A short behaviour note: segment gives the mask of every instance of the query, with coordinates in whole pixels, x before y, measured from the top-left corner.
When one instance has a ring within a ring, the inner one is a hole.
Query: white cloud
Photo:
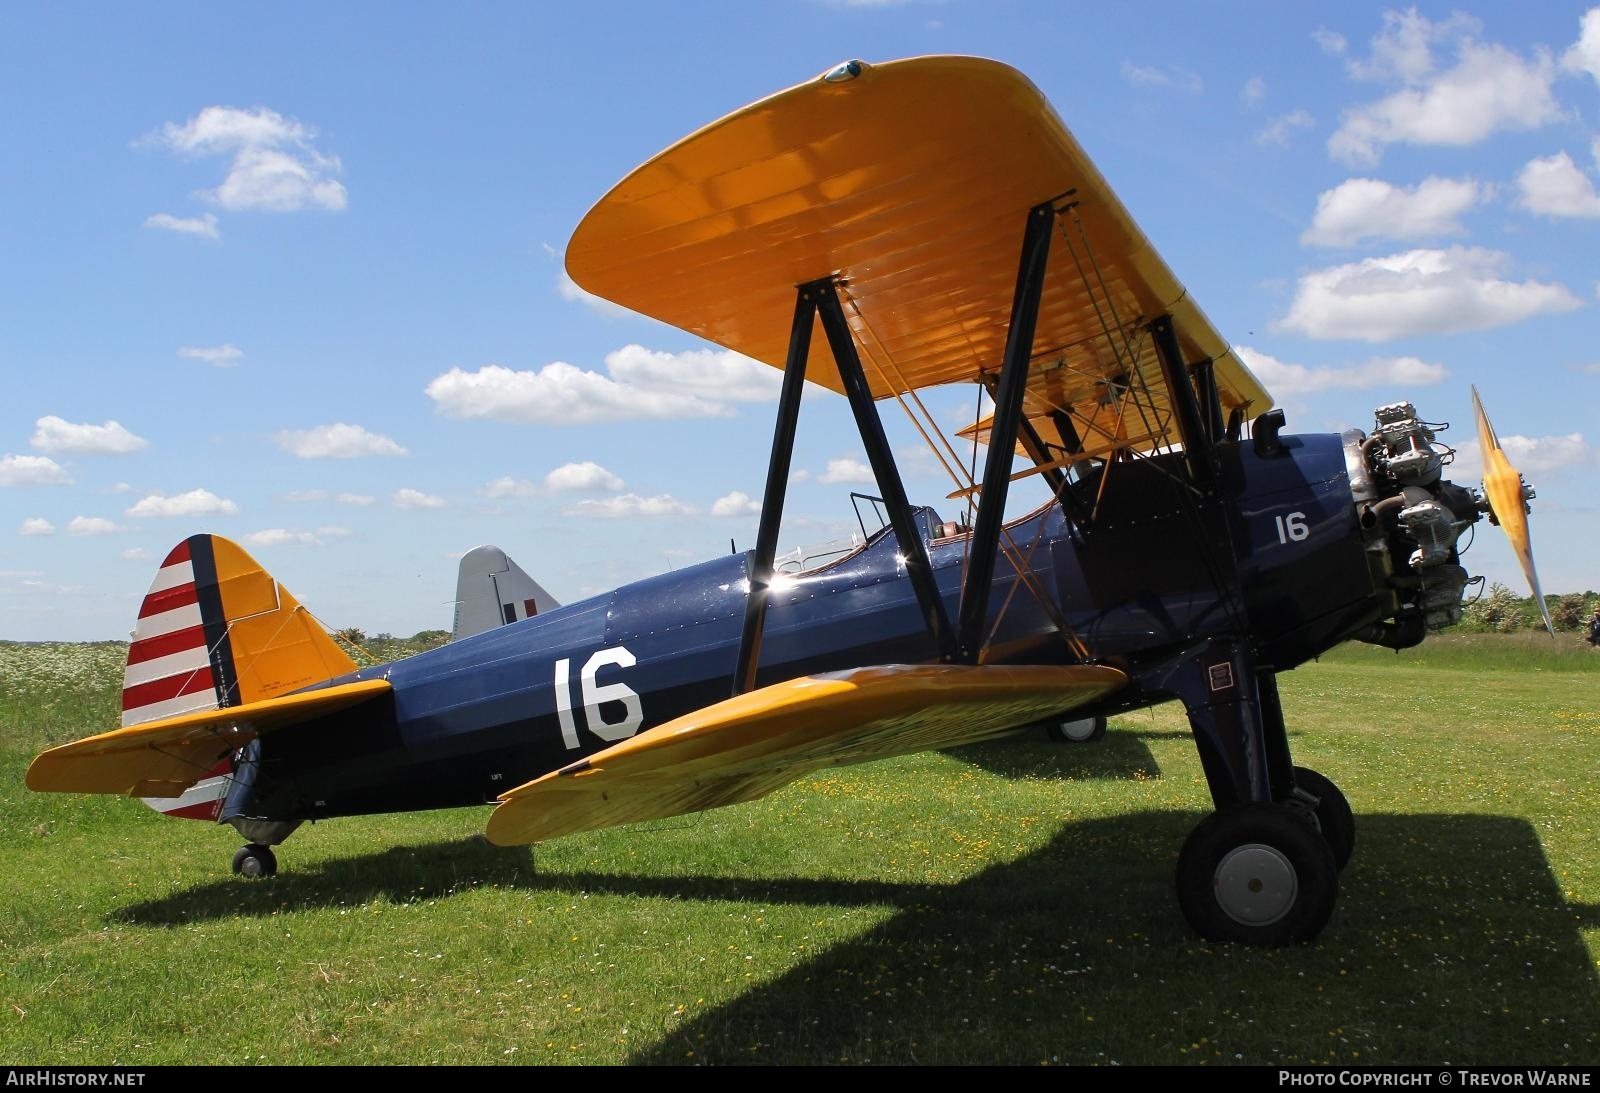
[[[788,481],[792,484],[807,481],[811,476],[811,472],[807,469],[801,468],[793,471],[790,475]]]
[[[469,373],[457,367],[431,381],[424,391],[442,413],[455,418],[487,418],[516,423],[579,424],[640,418],[680,418],[726,416],[730,411],[723,405],[690,396],[649,392],[627,387],[607,377],[558,361],[535,371],[516,371],[493,364]]]
[[[1144,89],[1148,88],[1171,89],[1188,94],[1201,94],[1205,88],[1201,77],[1190,71],[1178,67],[1168,68],[1145,65],[1136,65],[1125,60],[1121,66],[1121,73],[1125,81],[1134,87]]]
[[[242,537],[245,544],[257,547],[269,547],[287,545],[322,545],[316,535],[308,531],[279,528],[271,528],[247,534]]]
[[[482,495],[494,499],[521,498],[536,496],[540,491],[537,484],[525,479],[518,479],[508,475],[500,477],[484,485],[479,491]]]
[[[1414,10],[1385,13],[1383,30],[1373,38],[1370,60],[1350,59],[1346,65],[1352,77],[1395,85],[1400,88],[1384,98],[1346,111],[1341,126],[1328,140],[1329,154],[1343,162],[1370,166],[1379,160],[1384,145],[1395,143],[1459,146],[1474,144],[1497,132],[1535,129],[1558,119],[1562,114],[1553,94],[1554,61],[1541,51],[1526,59],[1501,45],[1477,41],[1479,23],[1470,17],[1456,14],[1439,23],[1431,22]],[[1433,55],[1436,44],[1453,47],[1455,63],[1442,71]]]
[[[741,516],[759,514],[761,507],[760,503],[752,499],[742,491],[735,490],[713,502],[710,512],[713,517]]]
[[[1500,437],[1501,444],[1512,464],[1520,471],[1531,475],[1558,471],[1567,468],[1596,463],[1597,450],[1585,441],[1580,432],[1559,436],[1529,437],[1514,435]]]
[[[579,463],[568,463],[549,472],[544,480],[544,486],[551,491],[562,492],[616,492],[624,489],[624,482],[620,477],[592,461],[586,461]]]
[[[1600,463],[1600,450],[1586,441],[1580,432],[1563,435],[1528,437],[1517,435],[1500,435],[1500,442],[1511,464],[1520,472],[1528,476],[1555,474],[1570,468],[1591,466]],[[1458,480],[1476,478],[1482,474],[1481,451],[1476,440],[1468,440],[1459,447],[1453,464],[1451,477]]]
[[[235,367],[244,356],[243,351],[229,343],[213,347],[180,347],[177,351],[177,355],[182,358],[199,360],[217,367]]]
[[[276,434],[276,441],[282,449],[302,459],[330,458],[351,458],[367,456],[404,456],[408,451],[386,435],[371,432],[361,426],[340,422],[304,430],[283,430]]]
[[[337,159],[307,159],[303,155],[268,149],[247,149],[239,152],[227,177],[211,196],[223,208],[234,210],[248,209],[283,212],[315,207],[335,211],[342,210],[348,200],[344,185],[326,176],[339,170]]]
[[[651,350],[637,344],[629,344],[606,355],[605,363],[610,374],[619,383],[657,393],[682,393],[717,402],[755,402],[776,401],[781,388],[783,373],[779,370],[730,350],[702,349],[671,353]]]
[[[445,500],[439,497],[427,494],[412,488],[406,487],[395,491],[391,496],[391,503],[394,507],[402,509],[427,509],[440,508],[446,505]]]
[[[1247,108],[1253,108],[1261,102],[1266,93],[1266,83],[1260,76],[1253,76],[1247,80],[1241,89],[1240,94],[1241,103]]]
[[[144,227],[200,236],[214,240],[220,239],[215,213],[206,213],[199,217],[185,218],[163,212],[150,215],[144,221]]]
[[[108,519],[101,517],[90,517],[79,515],[70,520],[65,528],[67,534],[77,536],[96,536],[116,533],[123,530],[120,526]]]
[[[48,520],[37,516],[23,519],[18,531],[18,535],[29,536],[39,536],[53,534],[57,528]]]
[[[136,518],[157,517],[186,517],[200,515],[235,515],[239,510],[235,503],[202,488],[197,488],[184,493],[168,496],[158,493],[152,493],[125,510],[125,515]]]
[[[1449,376],[1443,365],[1423,361],[1415,357],[1373,358],[1357,364],[1339,367],[1327,366],[1308,366],[1285,362],[1246,346],[1239,346],[1236,351],[1247,366],[1279,403],[1328,390],[1362,390],[1377,387],[1405,387],[1429,385],[1441,382]]]
[[[282,496],[282,500],[295,503],[327,502],[332,501],[342,504],[357,506],[371,506],[376,500],[373,496],[347,492],[334,493],[323,489],[290,491]]]
[[[1576,43],[1566,51],[1562,60],[1563,68],[1572,73],[1587,73],[1600,84],[1600,6],[1588,10],[1580,17],[1580,35]]]
[[[50,415],[37,419],[35,431],[29,441],[32,446],[41,450],[54,453],[105,454],[119,455],[130,454],[148,447],[148,441],[133,434],[113,419],[100,425],[70,423],[58,416]]]
[[[138,561],[149,560],[153,557],[145,548],[139,547],[133,547],[121,551],[121,557],[127,560]]]
[[[355,533],[352,529],[340,526],[321,526],[316,529],[316,534],[321,537],[328,538],[339,538],[351,536]]]
[[[818,481],[825,484],[850,483],[862,483],[873,484],[876,480],[871,469],[867,464],[852,458],[840,458],[829,460],[825,471],[819,476]]]
[[[556,285],[558,294],[566,301],[580,303],[602,316],[609,318],[617,318],[633,316],[634,312],[602,297],[592,294],[577,284],[564,269],[558,275]]]
[[[251,110],[222,106],[209,106],[183,124],[167,123],[152,139],[176,153],[189,157],[232,156],[228,173],[216,189],[202,195],[224,209],[284,212],[313,208],[337,211],[347,206],[347,190],[336,178],[342,168],[337,157],[321,153],[314,145],[316,130],[261,106]]]
[[[120,494],[134,492],[136,487],[124,481],[119,481],[110,488],[111,492]]]
[[[71,484],[73,480],[66,470],[50,458],[43,456],[17,455],[7,454],[0,458],[0,487],[42,485]]]
[[[562,513],[571,516],[584,516],[609,519],[626,518],[660,518],[693,515],[699,510],[666,494],[646,498],[630,492],[604,499],[585,499],[565,508]]]
[[[1491,188],[1472,179],[1458,180],[1430,177],[1412,188],[1398,187],[1377,179],[1353,178],[1319,195],[1311,227],[1301,236],[1301,243],[1328,246],[1352,246],[1368,238],[1416,239],[1464,233],[1459,217],[1491,196]]]
[[[1347,41],[1342,34],[1320,27],[1311,34],[1313,38],[1324,52],[1330,55],[1343,55],[1347,49]]]
[[[1301,277],[1288,314],[1276,327],[1321,339],[1356,339],[1374,342],[1407,336],[1482,330],[1522,321],[1535,315],[1568,311],[1581,306],[1581,301],[1562,285],[1531,281],[1513,282],[1501,278],[1511,259],[1501,251],[1456,246],[1445,250],[1415,250],[1314,271]]]
[[[1371,39],[1371,56],[1366,61],[1352,56],[1346,63],[1347,70],[1354,79],[1378,82],[1400,81],[1414,83],[1424,80],[1436,68],[1431,45],[1435,42],[1461,44],[1471,42],[1482,24],[1472,16],[1456,13],[1435,25],[1412,8],[1404,12],[1385,10],[1383,29]]]
[[[1274,119],[1255,134],[1255,142],[1262,145],[1273,144],[1281,146],[1288,146],[1294,130],[1313,127],[1315,123],[1314,119],[1306,110],[1298,109],[1290,113]]]
[[[0,588],[0,593],[11,594],[18,590],[25,590],[30,593],[58,596],[63,595],[82,596],[88,592],[87,586],[76,584],[59,584],[36,579],[25,578],[8,588]]]
[[[1519,207],[1534,213],[1554,217],[1570,217],[1593,218],[1600,217],[1600,197],[1592,180],[1564,151],[1553,156],[1532,160],[1523,167],[1517,178]]]

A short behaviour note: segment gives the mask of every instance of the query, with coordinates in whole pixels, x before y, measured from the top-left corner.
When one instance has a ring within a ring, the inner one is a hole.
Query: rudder
[[[202,710],[211,710],[276,697],[355,670],[356,666],[298,601],[237,544],[219,536],[195,535],[176,546],[164,560],[141,606],[130,644],[122,698],[124,727]],[[225,760],[178,798],[145,800],[148,805],[169,815],[211,820],[218,815],[232,769]]]

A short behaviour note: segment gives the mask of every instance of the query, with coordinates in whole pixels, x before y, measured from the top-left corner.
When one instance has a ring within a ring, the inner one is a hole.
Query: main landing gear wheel
[[[1065,720],[1049,723],[1046,727],[1046,735],[1051,741],[1074,743],[1090,743],[1103,739],[1107,730],[1107,719],[1104,715],[1090,718],[1075,720]]]
[[[1180,853],[1176,874],[1177,898],[1189,925],[1204,939],[1276,947],[1315,939],[1331,917],[1338,891],[1338,872],[1331,847],[1314,828],[1281,804],[1247,803],[1222,809],[1197,825]]]
[[[1294,775],[1296,787],[1320,799],[1313,813],[1317,826],[1333,852],[1337,868],[1342,871],[1351,858],[1355,841],[1355,823],[1352,810],[1345,796],[1331,780],[1311,769],[1295,766]]]
[[[277,867],[275,855],[268,846],[257,844],[248,844],[240,849],[235,855],[232,861],[232,873],[247,877],[268,877],[275,874]]]

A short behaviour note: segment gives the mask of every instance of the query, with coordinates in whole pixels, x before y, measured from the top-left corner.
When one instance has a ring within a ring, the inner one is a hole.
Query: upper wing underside
[[[1103,403],[1131,387],[1145,396],[1155,445],[1176,439],[1160,370],[1145,325],[1158,316],[1172,314],[1185,362],[1213,361],[1222,411],[1252,419],[1270,407],[1270,398],[1177,280],[1035,85],[1009,66],[975,57],[926,57],[869,66],[846,83],[813,80],[741,109],[675,144],[632,172],[585,215],[567,248],[567,269],[584,289],[777,367],[784,365],[797,283],[836,278],[874,395],[995,376],[1000,368],[1027,211],[1050,200],[1060,207],[1038,322],[1028,396],[1030,415]],[[837,373],[819,366],[807,378],[840,390]]]

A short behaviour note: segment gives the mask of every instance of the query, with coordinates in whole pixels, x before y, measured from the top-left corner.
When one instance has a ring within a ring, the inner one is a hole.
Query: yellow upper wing
[[[213,767],[217,761],[266,730],[304,721],[349,707],[391,691],[387,680],[369,680],[153,721],[104,733],[53,748],[36,757],[25,776],[29,790],[121,794],[144,797],[176,797]]]
[[[1164,386],[1143,324],[1172,313],[1186,362],[1214,359],[1225,412],[1242,405],[1249,420],[1270,407],[1270,398],[1190,298],[1038,89],[1016,70],[994,61],[963,57],[925,57],[868,66],[848,82],[809,81],[731,114],[656,155],[613,188],[580,222],[567,248],[567,269],[579,285],[597,294],[780,368],[784,363],[796,284],[828,277],[840,278],[874,395],[993,375],[1001,362],[1026,212],[1041,202],[1076,203],[1057,224],[1035,342],[1029,412],[1048,405],[1064,410],[1103,395],[1108,378],[1139,384],[1164,405]],[[817,366],[807,378],[840,390],[835,370]]]
[[[498,845],[516,845],[592,829],[692,812],[758,798],[815,769],[952,746],[990,737],[1085,704],[1126,684],[1126,675],[1110,667],[891,665],[799,678],[726,700],[646,731],[578,763],[509,791],[490,818],[486,835]]]

